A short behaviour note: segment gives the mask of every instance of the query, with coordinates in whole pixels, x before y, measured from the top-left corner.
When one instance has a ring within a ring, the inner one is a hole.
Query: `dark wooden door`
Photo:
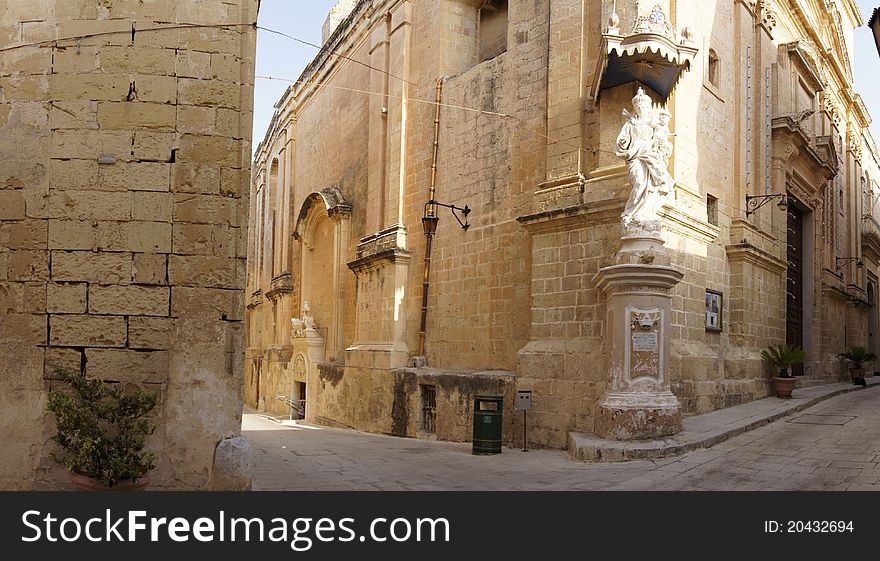
[[[787,242],[787,259],[788,265],[787,274],[786,329],[786,343],[803,347],[804,290],[803,281],[804,276],[803,267],[804,252],[803,247],[803,216],[800,210],[790,203],[788,207]],[[803,363],[792,367],[792,375],[803,375]]]

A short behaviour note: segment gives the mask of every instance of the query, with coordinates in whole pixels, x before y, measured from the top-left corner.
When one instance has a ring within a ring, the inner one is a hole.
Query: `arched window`
[[[707,74],[708,81],[715,87],[719,87],[719,83],[720,73],[719,69],[720,63],[718,55],[714,49],[709,49],[708,53]]]

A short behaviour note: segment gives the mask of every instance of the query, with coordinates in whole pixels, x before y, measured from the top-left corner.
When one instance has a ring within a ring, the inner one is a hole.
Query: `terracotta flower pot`
[[[852,382],[855,384],[860,384],[864,380],[864,376],[865,372],[863,368],[855,367],[850,367],[849,371],[851,375]]]
[[[70,471],[68,474],[71,481],[78,490],[87,491],[144,491],[150,481],[149,474],[145,474],[139,478],[136,482],[130,480],[120,481],[111,487],[104,484],[93,478]]]
[[[775,376],[772,378],[777,397],[787,399],[792,397],[792,392],[797,381],[797,379],[793,377],[781,377]]]

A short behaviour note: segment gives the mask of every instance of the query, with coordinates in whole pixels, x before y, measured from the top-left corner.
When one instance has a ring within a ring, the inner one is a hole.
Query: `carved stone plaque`
[[[658,352],[658,340],[657,333],[650,332],[652,333],[634,333],[632,336],[632,350],[635,352]]]
[[[304,381],[306,374],[306,364],[304,356],[301,353],[296,355],[293,366],[293,372],[294,378],[300,381]]]
[[[660,381],[662,365],[661,331],[662,323],[662,311],[659,307],[646,309],[631,307],[628,310],[628,341],[627,372],[629,380],[647,377]]]

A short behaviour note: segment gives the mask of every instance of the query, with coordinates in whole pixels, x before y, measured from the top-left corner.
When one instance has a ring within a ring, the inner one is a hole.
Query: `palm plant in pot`
[[[865,347],[856,345],[851,347],[845,352],[838,355],[841,360],[848,363],[852,381],[856,385],[866,385],[864,374],[865,371],[864,364],[876,359],[876,355],[869,352]]]
[[[48,410],[56,415],[57,433],[53,438],[61,447],[63,454],[55,457],[67,466],[72,483],[80,490],[143,490],[149,482],[148,472],[154,467],[154,456],[144,451],[146,437],[155,430],[147,416],[156,405],[157,395],[140,390],[126,391],[122,387],[99,380],[89,379],[82,373],[68,370],[60,370],[56,373],[72,391],[51,390],[48,396]]]
[[[801,347],[787,344],[781,344],[779,345],[771,345],[761,352],[762,358],[778,370],[778,375],[772,377],[774,388],[778,397],[783,398],[791,398],[791,394],[797,379],[790,375],[791,366],[801,363],[805,360],[805,353]]]

